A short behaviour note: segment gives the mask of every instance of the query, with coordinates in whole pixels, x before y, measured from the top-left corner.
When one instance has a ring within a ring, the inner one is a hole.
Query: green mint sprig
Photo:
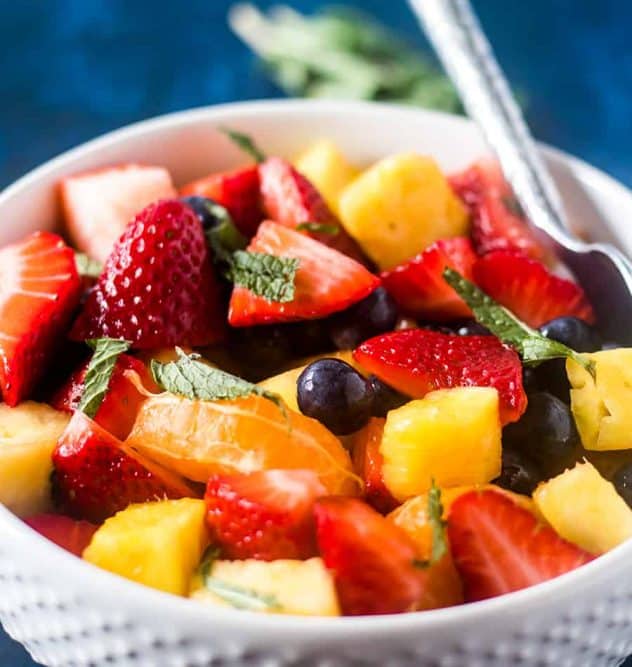
[[[334,236],[339,234],[340,228],[334,224],[322,223],[310,221],[306,221],[297,225],[295,230],[302,231],[306,231],[312,233],[317,233],[330,235]]]
[[[262,163],[268,158],[263,151],[258,147],[252,138],[248,135],[225,126],[220,126],[218,129],[223,133],[242,150],[252,157],[257,163]]]
[[[130,343],[124,340],[105,338],[85,340],[85,342],[95,351],[88,365],[84,380],[84,391],[78,406],[79,410],[91,418],[95,416],[107,392],[112,374],[119,356],[130,348]]]
[[[75,255],[75,261],[78,274],[82,276],[94,278],[98,278],[101,274],[103,270],[103,264],[97,260],[90,258],[87,254],[76,252]]]
[[[474,314],[475,319],[503,342],[515,348],[526,365],[536,365],[544,361],[559,358],[570,358],[579,364],[595,378],[595,364],[584,355],[578,353],[560,342],[547,338],[521,321],[507,309],[495,301],[483,291],[452,268],[446,267],[442,275],[446,281],[468,305]]]
[[[441,490],[435,484],[433,479],[431,488],[428,493],[428,498],[426,512],[432,535],[432,544],[430,558],[426,560],[414,560],[413,565],[420,569],[425,569],[441,560],[448,551],[446,529],[446,522],[443,518],[443,506],[441,500]]]

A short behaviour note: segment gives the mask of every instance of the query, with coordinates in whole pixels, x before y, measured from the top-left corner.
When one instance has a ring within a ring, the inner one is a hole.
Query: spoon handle
[[[408,0],[458,92],[468,114],[479,126],[489,146],[499,160],[502,170],[531,222],[558,242],[567,245],[570,239],[565,222],[565,214],[557,188],[535,145],[525,121],[468,0]]]

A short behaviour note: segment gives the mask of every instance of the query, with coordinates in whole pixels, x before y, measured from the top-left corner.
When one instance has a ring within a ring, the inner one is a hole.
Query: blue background
[[[228,31],[225,19],[230,0],[191,0],[172,2],[149,0],[0,0],[0,188],[53,155],[106,131],[164,112],[226,101],[277,96],[281,93],[265,79],[247,50]],[[473,0],[513,86],[525,91],[529,100],[529,119],[537,137],[579,155],[632,186],[632,48],[629,35],[632,24],[632,4],[627,0],[531,0],[523,2],[500,0]],[[345,3],[360,6],[423,47],[424,43],[403,0],[357,0]],[[0,665],[10,667],[33,665],[21,648],[4,638],[0,630]],[[310,12],[323,4],[317,0],[287,0],[295,8]],[[260,8],[274,3],[257,0]]]

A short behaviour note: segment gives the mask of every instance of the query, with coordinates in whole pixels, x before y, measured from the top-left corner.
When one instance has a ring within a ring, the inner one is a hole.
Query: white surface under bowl
[[[211,607],[146,589],[86,564],[41,538],[0,505],[0,619],[10,636],[23,643],[36,660],[50,666],[211,667],[358,667],[362,665],[432,667],[585,666],[615,665],[632,650],[632,543],[625,544],[580,569],[539,586],[488,601],[442,610],[392,616],[327,619],[263,615]],[[464,119],[443,114],[374,104],[328,102],[322,103],[290,101],[234,104],[180,113],[141,123],[81,146],[30,173],[0,194],[0,243],[5,243],[35,229],[54,228],[59,217],[54,186],[62,175],[116,162],[148,162],[167,165],[178,183],[244,162],[243,157],[215,127],[223,124],[250,133],[267,152],[290,156],[318,137],[332,137],[352,160],[362,163],[402,150],[433,154],[446,169],[460,168],[486,151],[477,129]],[[632,249],[632,193],[602,173],[559,152],[545,149],[576,229],[599,240],[614,240],[629,253]]]

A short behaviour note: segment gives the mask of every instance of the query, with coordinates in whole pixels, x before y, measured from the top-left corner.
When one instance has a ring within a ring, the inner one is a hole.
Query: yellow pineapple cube
[[[191,597],[201,602],[209,602],[220,605],[271,613],[317,616],[339,616],[340,611],[332,575],[319,557],[304,561],[296,560],[278,560],[269,562],[256,560],[228,561],[216,561],[208,573],[196,573],[191,588]]]
[[[358,242],[370,258],[382,269],[389,269],[413,257],[436,240],[466,234],[468,230],[468,216],[465,208],[453,193],[447,180],[433,159],[415,154],[400,154],[382,160],[364,172],[343,191],[339,203],[341,219],[346,229]]]
[[[84,559],[99,567],[147,586],[178,595],[188,595],[191,578],[208,544],[207,530],[205,524],[205,504],[203,500],[185,498],[132,505],[108,519],[96,533],[83,555]]]
[[[632,536],[632,511],[619,495],[612,484],[600,475],[591,463],[578,463],[575,467],[539,485],[533,496],[537,506],[549,524],[565,539],[594,554],[598,554],[608,551]]]
[[[359,170],[347,161],[334,142],[327,140],[320,140],[309,147],[295,159],[295,167],[313,183],[323,196],[333,212],[338,213],[338,204],[340,195],[344,188],[359,175]]]
[[[389,412],[387,416],[380,451],[384,458],[383,475],[385,484],[394,497],[402,501],[412,496],[426,493],[431,487],[433,481],[442,488],[487,483],[499,475],[501,470],[501,429],[499,416],[497,391],[493,388],[475,387],[462,387],[431,392],[422,399],[412,401],[397,409]]]
[[[571,387],[571,407],[584,449],[602,451],[632,449],[632,443],[632,357],[632,348],[619,348],[585,355],[595,362],[596,382],[583,367],[571,360],[567,360],[566,368]]]
[[[58,439],[68,423],[70,415],[43,404],[29,401],[12,408],[0,403],[0,502],[21,518],[50,509],[51,499],[50,477],[53,469],[51,456]]]

